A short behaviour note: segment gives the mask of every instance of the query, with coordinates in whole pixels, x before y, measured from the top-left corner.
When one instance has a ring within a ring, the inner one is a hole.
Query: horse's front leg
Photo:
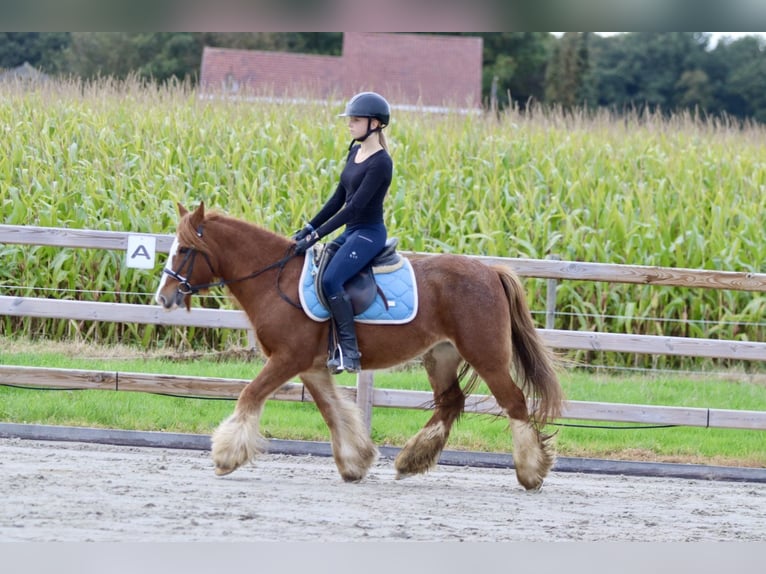
[[[359,408],[352,402],[343,397],[334,383],[330,374],[323,363],[320,368],[301,374],[300,378],[306,386],[330,430],[333,455],[339,472],[345,482],[354,482],[362,480],[378,456],[378,451],[364,426]]]
[[[229,474],[264,450],[266,441],[260,433],[260,417],[265,401],[283,384],[290,378],[296,375],[295,368],[289,358],[281,359],[274,354],[267,362],[258,376],[245,387],[240,394],[234,412],[217,427],[212,436],[212,458],[215,465],[215,473],[220,476]]]

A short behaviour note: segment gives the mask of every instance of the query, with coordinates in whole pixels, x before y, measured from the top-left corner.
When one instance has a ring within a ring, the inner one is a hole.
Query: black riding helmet
[[[368,126],[367,133],[361,138],[354,141],[363,141],[373,133],[381,130],[388,125],[390,118],[390,106],[386,99],[374,92],[361,92],[352,97],[347,104],[344,112],[338,117],[364,117],[368,118]],[[382,124],[378,128],[374,129],[370,129],[372,117],[376,119]]]

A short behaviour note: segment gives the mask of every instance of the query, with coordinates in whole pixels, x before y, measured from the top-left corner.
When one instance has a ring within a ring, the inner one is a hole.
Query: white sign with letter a
[[[152,236],[145,236],[129,235],[128,239],[126,255],[126,265],[131,268],[152,269],[155,264],[155,258],[156,238]]]

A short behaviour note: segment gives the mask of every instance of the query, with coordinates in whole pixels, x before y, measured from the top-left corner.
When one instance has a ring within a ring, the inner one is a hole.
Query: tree
[[[707,53],[708,36],[698,33],[679,32],[667,33],[642,32],[623,34],[594,42],[591,52],[591,61],[594,67],[593,76],[599,105],[612,107],[620,111],[631,108],[642,109],[646,107],[670,112],[683,106],[682,99],[690,97],[679,89],[679,81],[686,71],[704,70]],[[703,77],[696,75],[697,82]]]
[[[761,52],[758,57],[744,61],[731,72],[728,85],[730,90],[740,96],[745,101],[745,115],[766,124],[766,54]]]
[[[555,46],[548,64],[546,76],[545,95],[546,102],[558,104],[567,109],[586,104],[588,85],[586,81],[589,69],[588,47],[589,33],[566,32]]]
[[[712,52],[710,61],[707,68],[711,81],[716,111],[742,119],[750,117],[766,122],[766,57],[766,48],[756,37],[746,37],[730,42],[720,42]]]
[[[680,106],[686,108],[691,108],[709,111],[714,101],[712,85],[707,74],[703,70],[697,69],[683,72],[675,87],[678,94],[677,101]]]
[[[512,102],[523,110],[530,100],[543,101],[545,92],[545,78],[547,62],[551,48],[555,39],[553,35],[543,32],[516,32],[512,33],[480,33],[483,40],[483,83],[482,90],[485,97],[489,95],[496,77],[499,107],[503,107]]]
[[[31,65],[51,74],[59,70],[61,51],[70,43],[70,33],[0,32],[0,68],[14,68],[27,62]]]
[[[132,73],[142,78],[158,81],[164,81],[173,78],[183,79],[196,77],[201,59],[202,45],[198,36],[192,33],[121,33],[72,33],[72,40],[64,55],[66,70],[75,75],[86,78],[101,76],[110,76],[123,79]]]

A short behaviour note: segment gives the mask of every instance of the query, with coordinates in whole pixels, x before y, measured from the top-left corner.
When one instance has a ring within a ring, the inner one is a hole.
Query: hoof
[[[446,443],[448,432],[443,422],[439,422],[428,426],[420,430],[416,435],[409,439],[395,459],[394,464],[398,477],[405,477],[410,475],[427,473],[437,465],[440,455]]]
[[[520,485],[525,488],[526,491],[530,492],[534,492],[538,491],[543,487],[544,477],[536,473],[526,472],[528,473],[520,472],[517,468],[517,480]]]
[[[360,483],[367,475],[369,468],[377,457],[377,449],[373,450],[371,455],[369,454],[363,458],[360,464],[354,465],[346,464],[342,465],[338,464],[339,472],[344,482],[349,483]]]
[[[355,474],[353,475],[342,475],[342,478],[344,482],[349,483],[359,483],[363,480],[364,476],[364,475],[360,476]]]
[[[216,466],[214,471],[216,476],[224,476],[232,473],[237,467],[228,468],[224,468]]]
[[[542,479],[538,482],[533,484],[528,485],[522,484],[526,491],[531,493],[538,492],[542,489],[543,483]]]

